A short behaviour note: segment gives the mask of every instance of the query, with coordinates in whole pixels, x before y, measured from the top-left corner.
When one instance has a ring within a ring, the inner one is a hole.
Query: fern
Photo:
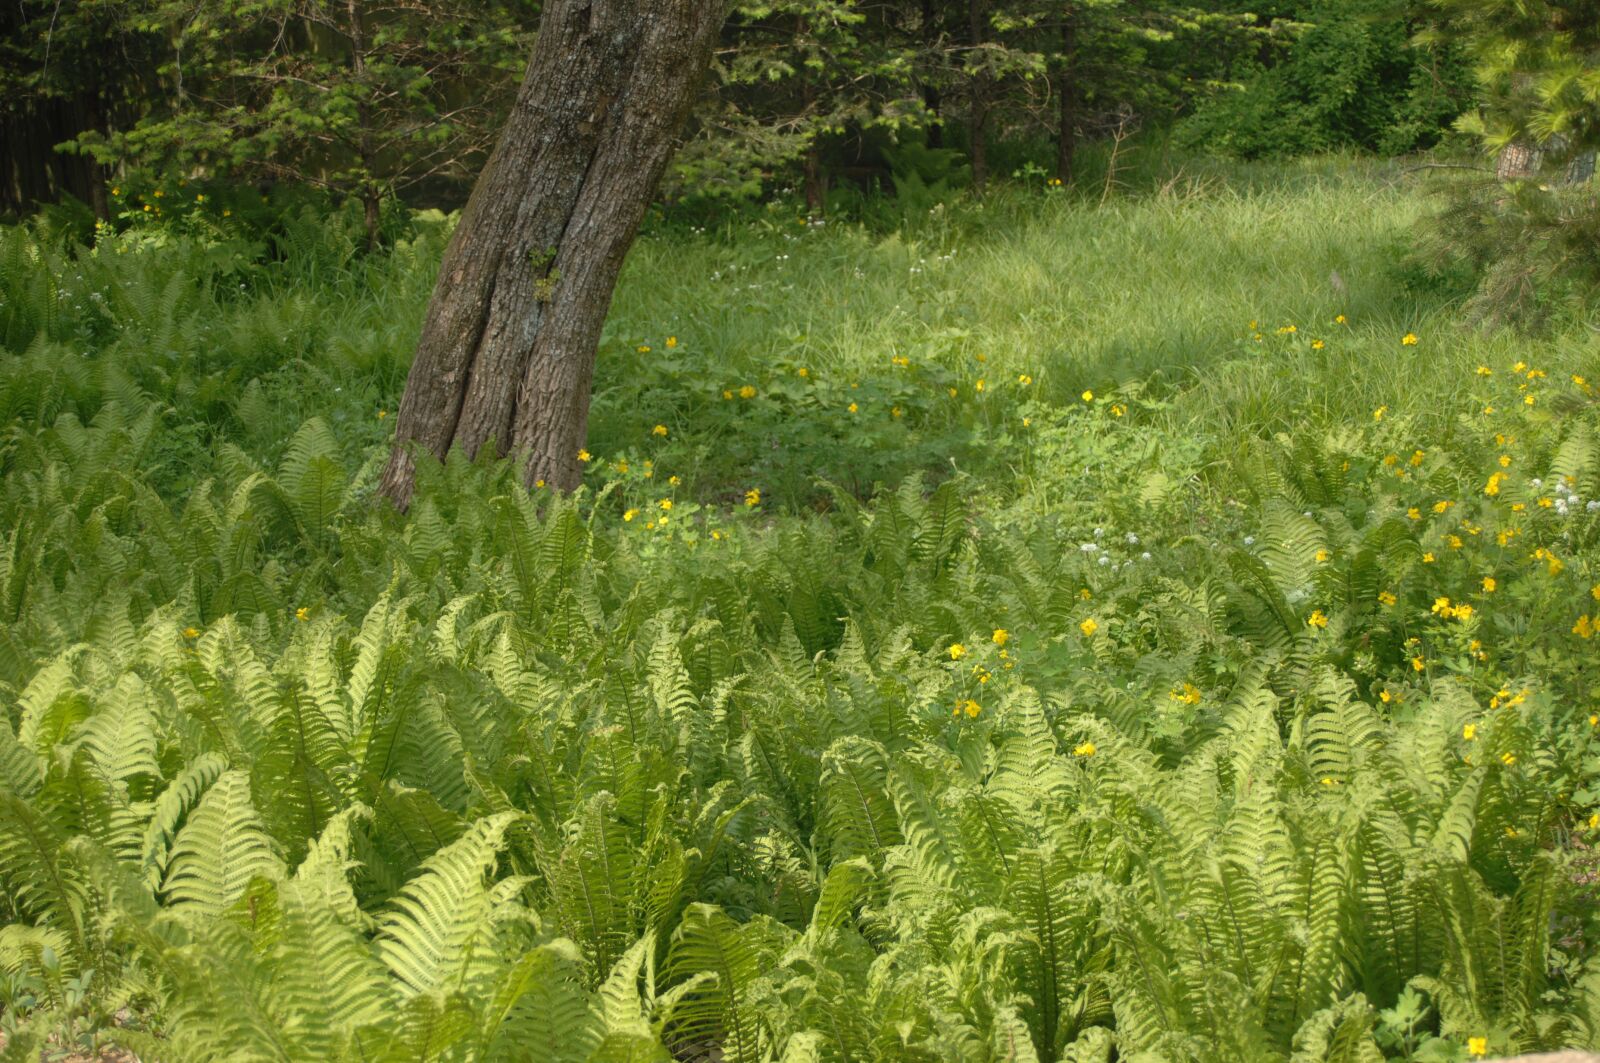
[[[175,838],[161,888],[166,901],[180,911],[191,910],[202,916],[220,914],[241,898],[254,878],[281,879],[284,869],[275,843],[252,804],[249,779],[243,771],[233,770],[221,773]]]
[[[493,913],[490,889],[485,879],[504,843],[504,836],[516,819],[515,813],[504,813],[478,821],[460,838],[431,856],[393,901],[381,919],[376,946],[378,954],[408,996],[481,988],[479,983],[497,967],[491,920]]]

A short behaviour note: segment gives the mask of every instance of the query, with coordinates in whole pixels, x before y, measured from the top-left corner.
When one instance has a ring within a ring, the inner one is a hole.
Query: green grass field
[[[366,258],[351,217],[294,216],[266,241],[218,225],[124,233],[88,251],[39,226],[0,235],[0,1029],[9,1059],[118,1042],[147,1060],[1437,1060],[1600,1043],[1600,725],[1600,345],[1580,323],[1538,338],[1466,326],[1455,294],[1408,262],[1427,191],[1396,167],[1334,159],[1267,168],[1196,166],[1088,198],[1017,189],[869,223],[808,224],[792,207],[749,211],[702,230],[681,212],[652,219],[628,263],[599,358],[585,490],[560,499],[487,462],[427,469],[405,518],[370,498],[447,223],[419,216],[392,254]]]

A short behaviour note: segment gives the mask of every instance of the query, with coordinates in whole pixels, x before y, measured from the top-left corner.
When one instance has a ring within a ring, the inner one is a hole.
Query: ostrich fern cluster
[[[1600,415],[1591,384],[1497,364],[1467,378],[1456,431],[1425,437],[1402,412],[1328,428],[1162,443],[1153,400],[1031,402],[1033,487],[997,502],[979,478],[910,479],[865,499],[835,489],[826,514],[774,516],[738,495],[676,505],[668,533],[625,520],[616,483],[562,500],[465,461],[429,471],[406,519],[369,504],[380,443],[313,417],[273,446],[252,441],[275,378],[234,390],[205,463],[181,455],[231,380],[204,340],[225,334],[155,299],[125,327],[145,353],[80,359],[66,345],[117,343],[43,311],[64,301],[35,275],[49,259],[1,251],[0,378],[0,1025],[9,1059],[33,1059],[77,1036],[115,1041],[153,1060],[964,1061],[1467,1059],[1470,1052],[1597,1044],[1600,1028],[1595,878],[1600,731],[1591,626],[1600,606]],[[250,347],[298,342],[264,310],[248,309]],[[1092,449],[1096,431],[1117,442],[1119,466]]]

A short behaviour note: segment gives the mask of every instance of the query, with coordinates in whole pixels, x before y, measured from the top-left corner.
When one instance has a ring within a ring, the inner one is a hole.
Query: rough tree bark
[[[682,128],[724,15],[722,0],[549,0],[519,97],[446,250],[396,420],[396,442],[380,483],[381,492],[403,509],[410,502],[418,449],[442,459],[453,448],[475,456],[485,445],[520,456],[524,479],[569,491],[579,484],[596,347],[621,266]]]

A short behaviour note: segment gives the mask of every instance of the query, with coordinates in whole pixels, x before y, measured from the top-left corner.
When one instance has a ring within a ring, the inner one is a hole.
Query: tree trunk
[[[980,67],[970,80],[970,106],[968,124],[973,188],[980,194],[985,187],[988,175],[987,140],[989,109],[987,73]],[[986,0],[969,0],[968,7],[970,42],[973,48],[975,61],[983,61],[977,53],[985,42]]]
[[[475,456],[486,444],[519,457],[525,479],[569,491],[579,484],[596,347],[620,268],[684,123],[722,18],[722,4],[695,0],[549,0],[517,101],[445,253],[398,413],[395,442],[379,490],[403,509],[413,493],[416,448],[442,459],[453,448]]]
[[[1064,13],[1061,31],[1061,72],[1059,92],[1059,120],[1057,150],[1057,177],[1063,185],[1072,184],[1075,158],[1077,109],[1076,30],[1072,12],[1069,7]]]
[[[808,214],[813,217],[821,217],[825,212],[827,183],[822,164],[820,147],[814,139],[806,150],[802,163],[804,195]]]
[[[366,78],[366,43],[362,13],[357,0],[347,0],[347,31],[351,52],[351,66],[357,90],[357,121],[358,127],[357,152],[362,168],[360,195],[363,206],[366,235],[366,248],[369,254],[378,248],[381,216],[381,191],[373,180],[375,152],[371,109],[368,100]]]
[[[822,215],[825,211],[826,183],[819,140],[821,135],[820,130],[813,129],[802,160],[803,189],[808,215],[815,217]],[[808,118],[812,117],[816,101],[816,91],[803,64],[799,69],[799,75],[803,112]],[[795,26],[796,40],[802,39],[807,29],[803,17],[797,17]]]
[[[927,143],[930,148],[942,149],[944,145],[941,112],[942,101],[938,86],[931,79],[924,83],[922,90],[924,105],[930,117],[927,129]],[[934,0],[922,0],[921,25],[926,62],[931,65],[941,49]]]

